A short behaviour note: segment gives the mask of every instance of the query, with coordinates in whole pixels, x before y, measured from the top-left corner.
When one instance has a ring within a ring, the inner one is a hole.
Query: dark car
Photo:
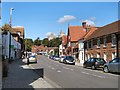
[[[103,68],[105,63],[106,63],[104,59],[100,58],[91,58],[89,59],[83,63],[83,66],[84,68],[91,67],[93,70],[99,68]]]
[[[105,64],[104,65],[103,71],[107,73],[110,72],[120,73],[120,58],[114,58],[114,59],[109,62],[108,62]]]
[[[63,60],[63,63],[67,64],[71,64],[75,65],[75,59],[71,56],[65,56]]]
[[[59,61],[60,57],[56,55],[56,57],[55,55],[53,59],[56,61]]]
[[[52,59],[54,58],[54,55],[50,55],[49,58]]]

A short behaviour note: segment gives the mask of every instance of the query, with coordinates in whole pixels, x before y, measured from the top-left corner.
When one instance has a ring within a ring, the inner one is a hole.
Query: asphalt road
[[[118,88],[118,79],[119,75],[109,73],[105,73],[100,70],[96,70],[86,69],[79,66],[73,65],[71,65],[60,63],[57,61],[52,60],[44,56],[37,56],[38,60],[38,63],[36,64],[30,64],[30,66],[34,68],[38,74],[42,73],[37,69],[43,69],[44,73],[44,78],[56,88]]]

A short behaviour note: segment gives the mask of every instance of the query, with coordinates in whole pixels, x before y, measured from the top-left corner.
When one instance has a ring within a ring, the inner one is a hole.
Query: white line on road
[[[59,70],[57,70],[57,72],[62,72]]]
[[[64,69],[68,69],[69,70],[74,71],[74,69],[68,68],[63,66]]]
[[[85,72],[81,72],[81,73],[93,76],[101,78],[106,78],[104,76],[100,76],[98,75],[92,74]]]
[[[54,66],[53,68],[52,66],[52,70],[55,70]]]

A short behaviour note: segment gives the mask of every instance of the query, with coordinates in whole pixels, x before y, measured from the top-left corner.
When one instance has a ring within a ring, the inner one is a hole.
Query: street
[[[35,69],[37,74],[39,74],[42,72],[38,70],[41,69],[43,69],[43,75],[44,79],[45,79],[56,88],[118,88],[118,77],[119,75],[108,73],[104,73],[103,71],[99,70],[93,70],[84,68],[79,66],[73,65],[71,65],[60,63],[57,61],[52,60],[45,56],[39,55],[41,56],[37,56],[38,62],[37,64],[29,64],[30,67]]]

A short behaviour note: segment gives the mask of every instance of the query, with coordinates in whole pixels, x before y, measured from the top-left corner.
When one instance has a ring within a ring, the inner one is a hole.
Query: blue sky
[[[74,18],[69,21],[69,25],[80,25],[81,27],[81,20],[83,21],[88,20],[94,23],[96,27],[97,26],[103,26],[118,20],[118,3],[116,2],[77,2],[33,2],[3,2],[2,5],[2,25],[6,24],[4,23],[9,23],[10,13],[10,9],[11,7],[14,8],[12,18],[12,26],[24,26],[25,30],[25,37],[28,38],[36,39],[38,36],[41,39],[45,38],[47,33],[50,32],[54,32],[57,36],[61,30],[65,32],[67,35],[68,22],[61,23],[57,21],[59,20],[67,15],[67,16],[71,16]]]

